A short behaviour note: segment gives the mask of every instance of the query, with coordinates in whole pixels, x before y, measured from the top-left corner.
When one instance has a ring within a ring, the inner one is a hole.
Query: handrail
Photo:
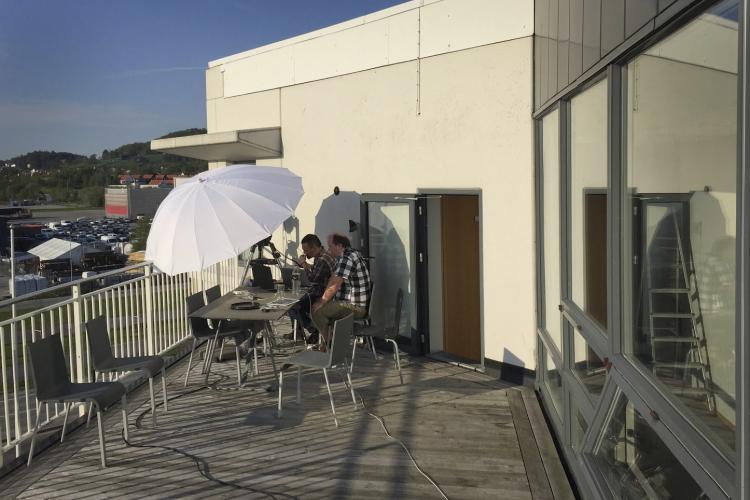
[[[55,291],[61,290],[84,283],[116,275],[122,274],[126,272],[151,265],[149,260],[144,262],[135,264],[103,273],[93,276],[65,283],[26,294],[22,296],[2,301],[0,301],[0,308],[15,304]]]

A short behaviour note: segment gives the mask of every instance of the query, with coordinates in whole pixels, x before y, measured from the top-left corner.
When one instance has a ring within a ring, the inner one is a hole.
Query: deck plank
[[[127,446],[120,437],[120,414],[115,411],[105,416],[110,467],[100,470],[96,427],[74,431],[62,446],[55,446],[37,456],[31,469],[20,468],[0,480],[3,496],[25,498],[95,498],[116,496],[120,498],[208,497],[227,498],[441,498],[436,489],[418,472],[397,442],[388,439],[380,425],[368,412],[382,416],[389,431],[404,442],[422,468],[443,488],[449,498],[525,499],[553,497],[540,496],[525,448],[533,445],[539,466],[542,462],[526,411],[519,426],[519,407],[507,385],[462,368],[423,358],[403,357],[405,382],[402,386],[388,356],[375,361],[363,351],[358,356],[353,385],[367,409],[355,411],[349,392],[338,377],[331,378],[340,426],[335,429],[322,375],[312,372],[304,376],[302,405],[295,404],[295,376],[286,377],[283,418],[276,418],[276,395],[262,389],[272,382],[267,360],[261,360],[261,374],[242,390],[233,389],[234,362],[215,363],[212,380],[220,379],[219,389],[198,389],[202,379],[197,368],[191,375],[188,390],[182,388],[185,360],[169,370],[170,412],[158,412],[158,426],[152,429],[144,387],[130,395],[130,436],[133,444],[171,448],[143,448]],[[191,457],[198,459],[203,476]]]

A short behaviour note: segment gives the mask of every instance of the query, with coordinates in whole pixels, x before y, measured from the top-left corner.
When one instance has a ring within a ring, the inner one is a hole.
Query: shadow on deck
[[[122,439],[117,410],[106,415],[109,467],[101,470],[95,426],[71,433],[64,444],[56,445],[37,456],[31,468],[21,467],[0,480],[2,497],[97,498],[105,496],[128,497],[364,498],[441,498],[437,490],[419,473],[398,443],[386,437],[380,423],[367,412],[381,416],[392,434],[405,442],[421,467],[440,485],[449,498],[574,498],[533,393],[527,388],[513,387],[483,374],[424,358],[403,359],[405,384],[401,386],[389,354],[376,361],[361,349],[353,376],[355,389],[367,407],[355,411],[349,393],[337,374],[331,379],[340,427],[335,429],[321,372],[308,372],[303,378],[303,404],[295,404],[296,377],[289,376],[285,391],[283,418],[276,418],[276,394],[264,390],[272,381],[270,365],[261,361],[261,376],[251,378],[246,388],[236,389],[234,361],[213,364],[214,388],[203,388],[199,367],[193,370],[187,390],[182,387],[186,359],[169,369],[170,412],[158,411],[158,426],[152,429],[146,390],[143,386],[130,395],[130,439],[133,446],[127,446]]]

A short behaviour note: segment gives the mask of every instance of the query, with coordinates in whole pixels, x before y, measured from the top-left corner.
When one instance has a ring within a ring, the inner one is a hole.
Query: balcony
[[[237,388],[234,360],[213,364],[210,386],[205,386],[198,367],[192,371],[187,388],[183,388],[187,340],[191,338],[184,308],[185,296],[205,286],[218,284],[227,292],[240,280],[236,260],[215,265],[200,276],[194,273],[171,277],[155,272],[148,263],[125,269],[131,279],[92,291],[85,281],[70,284],[70,296],[0,322],[2,373],[2,403],[0,421],[3,463],[0,491],[7,497],[196,496],[229,496],[287,498],[440,498],[427,476],[436,482],[449,498],[574,498],[533,391],[457,366],[421,357],[402,357],[405,384],[401,385],[389,352],[381,352],[378,360],[361,348],[353,374],[353,386],[364,408],[355,409],[342,379],[334,374],[331,381],[340,426],[335,429],[322,374],[310,372],[303,377],[303,404],[294,402],[294,383],[285,392],[283,417],[276,415],[276,393],[265,390],[274,382],[270,362],[261,356],[258,375],[250,375],[244,388]],[[61,335],[74,380],[90,380],[92,371],[81,324],[100,313],[107,316],[115,355],[160,353],[172,364],[167,372],[170,402],[167,414],[157,407],[158,426],[152,427],[147,387],[137,375],[125,375],[124,381],[132,390],[129,395],[130,446],[123,441],[119,411],[104,413],[109,463],[105,470],[100,465],[96,426],[86,427],[84,412],[73,412],[72,430],[59,445],[59,422],[63,406],[45,405],[40,408],[47,431],[40,434],[39,451],[29,469],[23,465],[31,428],[37,411],[25,356],[25,345],[42,335]],[[280,339],[279,359],[301,348],[290,340]],[[426,476],[422,475],[397,440],[402,441]],[[279,324],[278,333],[291,331],[288,324]]]

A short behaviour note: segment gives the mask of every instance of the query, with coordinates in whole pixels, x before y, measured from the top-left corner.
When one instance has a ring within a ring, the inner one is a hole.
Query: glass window
[[[589,393],[597,396],[601,393],[606,380],[606,373],[605,364],[592,348],[588,344],[584,338],[576,328],[570,328],[573,332],[573,362],[572,369]]]
[[[598,444],[595,450],[595,462],[602,472],[615,498],[627,500],[657,499],[691,499],[706,498],[701,489],[637,410],[632,405],[622,394],[616,404]]]
[[[570,152],[570,225],[571,247],[570,263],[571,267],[571,299],[605,329],[607,324],[607,290],[606,255],[608,166],[607,155],[607,83],[604,79],[570,100],[570,133],[571,137]]]
[[[560,371],[547,351],[546,358],[546,370],[545,385],[558,413],[558,416],[562,414],[563,408],[563,402],[562,377]]]
[[[579,410],[575,409],[573,412],[573,418],[571,424],[571,444],[574,451],[579,452],[581,451],[584,439],[589,426],[588,423],[583,415]]]
[[[645,365],[718,440],[733,450],[735,443],[735,257],[737,197],[737,18],[738,0],[724,1],[628,63],[626,70],[625,163],[623,222],[623,312],[626,349]]]
[[[561,303],[560,292],[561,288],[560,267],[560,174],[559,151],[559,112],[555,110],[544,117],[542,121],[542,130],[543,150],[542,156],[543,180],[543,236],[545,308],[545,329],[561,352],[561,316],[558,307]]]

